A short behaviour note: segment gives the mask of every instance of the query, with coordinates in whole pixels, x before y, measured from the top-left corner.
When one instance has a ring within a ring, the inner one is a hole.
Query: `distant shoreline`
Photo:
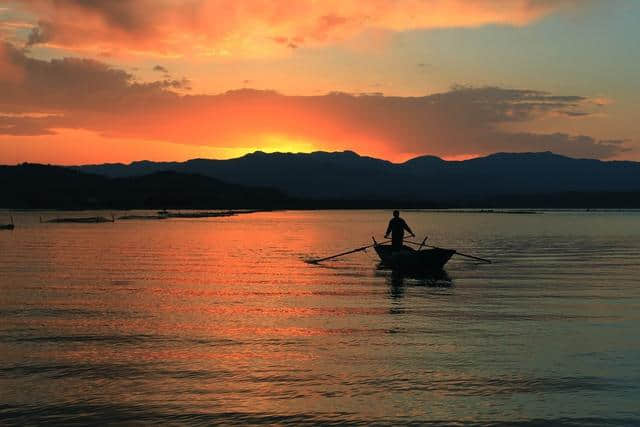
[[[496,174],[492,186],[488,181],[471,187],[479,178],[459,180],[457,184],[443,181],[434,176],[432,181],[422,177],[422,183],[415,179],[395,179],[379,173],[371,175],[365,179],[348,168],[336,169],[342,171],[350,171],[351,175],[339,177],[327,172],[327,166],[318,167],[324,174],[311,181],[298,179],[298,174],[305,172],[301,165],[280,184],[266,182],[266,172],[252,180],[258,185],[247,185],[226,182],[203,174],[169,171],[158,171],[144,175],[115,178],[54,166],[26,164],[14,167],[0,167],[0,187],[3,191],[0,201],[0,209],[34,209],[75,211],[102,210],[124,211],[137,209],[146,210],[312,210],[411,209],[459,211],[471,210],[500,211],[533,211],[545,209],[574,209],[583,210],[606,209],[640,209],[640,183],[625,184],[628,190],[598,190],[598,184],[587,188],[583,191],[539,191],[530,186],[530,181],[521,175],[519,184],[512,183],[508,189],[501,184],[506,179]],[[635,179],[636,173],[623,168],[614,174],[619,181],[628,175]],[[410,191],[409,182],[421,191]],[[636,174],[640,180],[640,163]],[[306,188],[300,193],[300,185]]]
[[[498,214],[531,215],[549,212],[640,212],[640,208],[575,208],[533,207],[525,209],[508,207],[487,209],[483,208],[406,208],[398,206],[372,207],[291,207],[256,209],[190,208],[168,209],[172,214],[204,212],[209,211],[219,213],[233,213],[229,216],[243,214],[273,212],[296,211],[354,211],[358,210],[367,211],[398,209],[408,212],[450,213],[469,214]],[[121,214],[128,212],[152,212],[158,210],[154,208],[119,208],[99,207],[77,208],[22,208],[0,207],[0,212],[33,212],[112,212]]]

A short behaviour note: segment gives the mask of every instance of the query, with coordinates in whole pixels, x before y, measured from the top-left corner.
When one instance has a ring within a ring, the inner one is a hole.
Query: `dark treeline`
[[[62,167],[31,164],[25,164],[17,166],[0,166],[0,207],[26,209],[125,209],[230,208],[277,208],[285,205],[289,198],[276,189],[249,187],[224,183],[215,179],[198,175],[172,172],[158,172],[144,176],[123,178],[111,178],[85,173]]]
[[[568,208],[574,209],[605,208],[640,208],[640,191],[630,192],[570,192],[539,194],[511,195],[455,200],[415,200],[400,198],[328,198],[316,199],[291,197],[278,189],[231,184],[213,178],[195,174],[166,171],[160,171],[140,176],[112,178],[83,172],[66,167],[31,164],[23,164],[18,166],[0,166],[0,208],[27,209],[239,209],[371,209],[379,208],[422,209],[463,208]]]

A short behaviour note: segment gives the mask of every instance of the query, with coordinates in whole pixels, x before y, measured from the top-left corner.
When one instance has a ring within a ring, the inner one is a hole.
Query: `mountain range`
[[[74,170],[115,178],[135,177],[163,171],[202,175],[236,185],[270,187],[293,197],[308,200],[394,200],[435,201],[448,204],[464,201],[475,203],[484,200],[504,200],[512,195],[517,197],[553,194],[576,193],[598,194],[612,192],[627,193],[640,191],[640,163],[629,161],[605,161],[590,159],[575,159],[548,152],[526,153],[500,153],[463,161],[448,161],[432,156],[422,156],[400,163],[362,156],[350,151],[338,152],[318,152],[303,154],[257,152],[238,158],[226,160],[195,159],[184,162],[158,162],[142,161],[129,164],[110,164],[75,166]]]

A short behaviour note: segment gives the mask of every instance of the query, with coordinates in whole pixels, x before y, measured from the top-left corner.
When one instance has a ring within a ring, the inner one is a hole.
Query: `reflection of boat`
[[[57,218],[44,221],[40,218],[40,223],[100,223],[115,222],[114,216],[112,215],[111,219],[100,216],[93,217]]]
[[[390,270],[381,263],[378,267],[379,271],[387,270],[385,277],[391,286],[391,296],[395,298],[404,296],[405,288],[410,287],[422,286],[432,288],[449,288],[453,286],[453,281],[445,270],[423,271],[416,271]]]
[[[12,230],[15,228],[13,220],[13,217],[10,217],[11,221],[11,223],[9,224],[0,224],[0,230]]]
[[[403,246],[401,250],[392,250],[392,245],[384,245],[375,243],[374,248],[381,260],[383,266],[396,270],[413,272],[434,271],[441,270],[449,260],[456,252],[455,250],[439,248],[423,249],[415,250],[407,246]]]

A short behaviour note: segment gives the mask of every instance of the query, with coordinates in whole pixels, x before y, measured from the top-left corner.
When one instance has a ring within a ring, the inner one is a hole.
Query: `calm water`
[[[372,233],[381,238],[390,215],[387,211],[323,212],[262,213],[216,219],[117,222],[113,224],[38,224],[38,215],[53,217],[61,213],[14,213],[16,231],[0,231],[0,423],[134,423],[210,424],[214,423],[377,424],[640,425],[640,213],[551,213],[524,215],[408,212],[403,215],[419,236],[428,234],[433,244],[493,259],[496,263],[484,266],[456,257],[446,266],[448,276],[432,279],[403,278],[376,269],[376,254],[370,251],[314,267],[302,261],[370,243]]]

